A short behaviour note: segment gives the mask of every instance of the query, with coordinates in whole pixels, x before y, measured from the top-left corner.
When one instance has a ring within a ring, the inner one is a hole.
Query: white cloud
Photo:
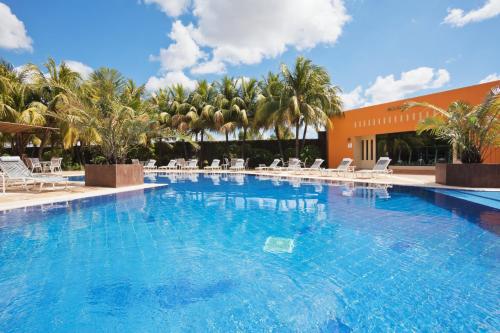
[[[215,60],[211,60],[198,64],[191,69],[191,73],[194,74],[208,74],[213,73],[220,74],[225,72],[226,71],[226,67],[224,63],[220,61]]]
[[[161,10],[162,11],[169,16],[171,16],[175,17],[180,15],[186,11],[190,3],[190,0],[144,0],[145,5],[146,4],[156,4]]]
[[[428,67],[420,67],[406,72],[402,72],[400,78],[396,78],[393,74],[385,76],[378,76],[373,84],[363,91],[362,87],[358,86],[350,92],[342,95],[344,105],[344,109],[348,110],[356,107],[364,106],[402,99],[423,90],[440,88],[450,81],[450,75],[448,71],[444,69],[435,69]]]
[[[485,78],[478,82],[481,83],[485,83],[500,80],[500,74],[494,73],[487,75]]]
[[[197,42],[214,50],[212,60],[226,62],[232,64],[253,64],[258,63],[265,58],[272,58],[281,54],[290,47],[294,47],[299,50],[312,48],[321,43],[333,45],[341,35],[344,24],[348,22],[350,18],[342,0],[279,0],[271,1],[265,0],[243,1],[221,0],[195,0],[193,13],[198,20],[197,29]],[[244,13],[244,15],[228,15],[228,13]]]
[[[245,1],[223,0],[192,0],[192,7],[189,0],[175,1],[145,0],[146,3],[163,3],[161,7],[168,15],[177,16],[182,10],[173,11],[163,6],[182,3],[177,8],[192,8],[193,23],[187,26],[177,21],[172,27],[171,38],[176,41],[169,48],[161,50],[158,58],[168,70],[179,70],[190,66],[192,74],[223,73],[227,64],[256,64],[267,58],[277,57],[290,48],[301,50],[313,48],[319,44],[334,45],[342,33],[343,26],[350,20],[343,0],[263,0]],[[211,55],[209,60],[199,47],[210,49]]]
[[[27,32],[23,22],[16,17],[8,6],[0,2],[0,48],[20,50],[25,50],[32,51],[32,40],[27,34]]]
[[[374,84],[365,90],[365,95],[371,103],[380,103],[388,101],[401,99],[410,94],[417,92],[421,90],[438,88],[449,82],[450,78],[448,71],[441,69],[437,70],[427,67],[421,67],[416,69],[401,73],[401,78],[397,79],[393,74],[384,77],[380,76],[377,77]]]
[[[161,88],[166,88],[171,86],[175,84],[182,84],[186,89],[193,90],[196,86],[196,81],[191,79],[185,75],[182,71],[174,71],[172,72],[165,72],[162,76],[158,77],[159,76],[154,76],[149,78],[146,84],[146,90],[152,92],[157,90]]]
[[[344,110],[349,110],[364,104],[366,100],[364,96],[363,95],[363,90],[362,86],[358,86],[350,92],[341,94],[341,98],[343,102],[343,106]]]
[[[64,60],[64,63],[72,70],[80,74],[83,79],[87,79],[94,70],[89,66],[78,61],[70,60]]]
[[[179,71],[187,67],[190,67],[195,65],[199,59],[205,56],[199,47],[192,38],[193,30],[192,24],[185,26],[178,20],[173,23],[171,32],[170,32],[169,36],[174,42],[166,49],[160,49],[160,56],[150,56],[151,60],[156,60],[160,61],[162,70],[169,71]]]
[[[472,10],[466,13],[463,9],[457,8],[448,9],[448,15],[444,19],[443,23],[448,24],[455,27],[460,27],[464,26],[469,23],[478,22],[495,17],[495,16],[500,15],[500,0],[486,0],[485,4],[481,7],[477,9]]]

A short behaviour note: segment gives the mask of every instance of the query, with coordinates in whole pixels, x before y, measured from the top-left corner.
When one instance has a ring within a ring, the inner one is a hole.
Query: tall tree
[[[0,62],[0,120],[5,121],[31,125],[45,125],[46,121],[47,107],[42,101],[41,96],[31,81],[33,73],[38,70],[34,65],[24,66],[26,67],[17,73],[12,65],[6,62]],[[23,154],[29,141],[36,138],[20,134],[16,134],[13,138],[14,147],[19,155]]]
[[[240,84],[237,92],[237,96],[234,97],[232,101],[232,107],[235,111],[235,122],[239,128],[243,129],[242,144],[242,158],[245,158],[245,145],[247,137],[247,132],[249,127],[252,123],[256,113],[259,93],[258,81],[255,79],[246,79],[242,77],[240,80]]]
[[[202,143],[204,139],[205,130],[215,129],[212,118],[208,115],[203,113],[203,110],[213,105],[216,97],[217,96],[217,92],[213,84],[209,84],[205,79],[200,81],[199,80],[195,89],[191,94],[190,99],[190,103],[195,109],[197,114],[197,118],[192,124],[192,129],[196,135],[200,132],[200,139]]]
[[[55,117],[51,116],[52,112],[68,112],[68,109],[81,107],[79,96],[79,91],[82,81],[80,74],[72,70],[63,62],[57,65],[54,59],[50,58],[44,65],[47,72],[45,74],[40,71],[36,71],[35,80],[35,84],[41,95],[42,100],[47,104],[49,113],[46,119],[47,125],[53,127],[60,127],[61,133],[55,137],[48,131],[42,135],[40,147],[38,152],[40,158],[46,144],[52,140],[52,148],[58,141],[53,139],[59,139],[61,144],[68,147],[73,147],[78,138],[75,127],[69,125],[71,123],[62,123]]]
[[[218,88],[218,93],[216,99],[215,97],[214,105],[217,111],[214,117],[218,126],[219,131],[225,134],[227,148],[229,146],[228,142],[230,133],[234,132],[239,114],[237,109],[233,107],[232,101],[237,95],[237,80],[228,76],[224,76],[220,82],[217,82]]]
[[[153,121],[141,104],[143,88],[137,86],[132,82],[126,80],[117,70],[106,68],[101,68],[92,73],[88,81],[82,87],[81,99],[82,107],[70,109],[68,113],[55,113],[62,121],[71,122],[77,129],[78,133],[82,133],[90,142],[98,145],[107,162],[111,164],[124,163],[132,146],[139,144],[146,144],[147,134],[154,130]]]
[[[263,80],[259,82],[260,92],[257,103],[257,109],[254,120],[255,126],[256,128],[273,129],[279,146],[280,154],[284,159],[284,154],[282,141],[284,132],[290,125],[289,115],[286,108],[281,107],[281,97],[283,93],[283,84],[280,80],[279,75],[269,72]]]
[[[291,71],[285,63],[281,67],[281,74],[283,78],[283,90],[281,107],[285,109],[292,124],[295,128],[295,156],[299,157],[300,149],[299,130],[301,126],[305,126],[304,133],[304,139],[308,124],[311,125],[317,129],[322,126],[331,126],[330,117],[341,114],[342,110],[341,100],[338,95],[339,90],[331,85],[330,77],[327,71],[322,67],[315,65],[308,59],[301,56],[296,59],[294,68]]]

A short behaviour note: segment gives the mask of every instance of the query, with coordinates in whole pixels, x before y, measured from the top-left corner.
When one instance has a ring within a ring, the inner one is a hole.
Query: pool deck
[[[32,206],[61,202],[97,196],[164,186],[164,184],[146,184],[135,186],[116,188],[88,187],[84,186],[83,182],[71,182],[67,188],[46,186],[40,193],[38,190],[26,191],[20,188],[8,188],[6,194],[0,194],[0,211]],[[244,174],[284,178],[297,178],[311,180],[317,180],[329,182],[353,182],[377,184],[388,184],[395,185],[424,187],[446,189],[465,190],[488,191],[500,191],[498,188],[470,188],[446,186],[435,183],[434,175],[421,175],[397,174],[386,176],[379,176],[376,178],[361,178],[329,176],[322,176],[317,173],[312,172],[306,173],[301,173],[286,171],[258,171],[252,170],[240,171],[212,171],[208,172],[203,170],[185,171],[174,170],[167,173],[177,173],[181,174],[192,173],[208,173],[215,174],[219,173]],[[65,176],[79,176],[83,175],[83,171],[69,171],[62,174]],[[162,171],[155,170],[146,172],[146,174],[151,173],[166,173]]]

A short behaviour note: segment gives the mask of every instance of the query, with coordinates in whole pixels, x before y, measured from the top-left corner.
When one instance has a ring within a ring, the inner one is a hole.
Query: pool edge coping
[[[93,191],[81,193],[68,193],[68,196],[63,196],[43,198],[35,198],[10,202],[4,204],[0,204],[0,212],[11,211],[9,210],[20,209],[37,206],[41,206],[55,203],[66,202],[89,198],[109,195],[146,189],[152,189],[156,188],[167,187],[169,184],[160,184],[144,183],[146,184],[125,187],[117,188],[99,188]]]

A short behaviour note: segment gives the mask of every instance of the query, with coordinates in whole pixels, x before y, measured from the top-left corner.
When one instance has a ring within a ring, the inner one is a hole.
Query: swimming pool
[[[0,214],[0,332],[100,332],[211,331],[216,332],[255,331],[295,332],[404,331],[496,331],[500,329],[499,309],[500,271],[500,211],[429,190],[394,186],[390,188],[335,183],[329,184],[238,175],[187,175],[151,178],[147,181],[169,184],[163,187],[10,211]]]

